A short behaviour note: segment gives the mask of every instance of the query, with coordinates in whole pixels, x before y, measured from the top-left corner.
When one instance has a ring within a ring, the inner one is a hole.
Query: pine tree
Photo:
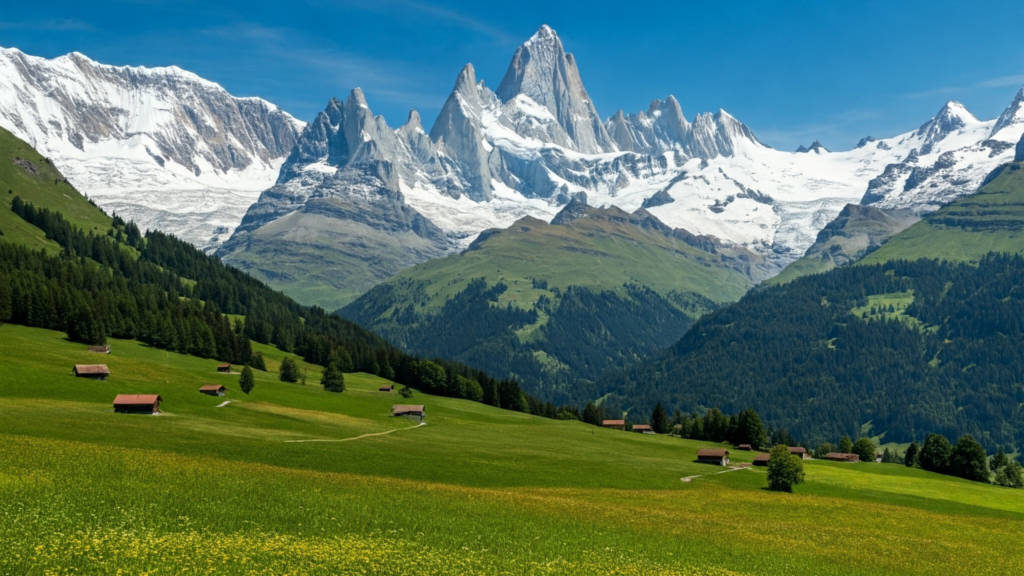
[[[839,444],[839,451],[842,453],[852,453],[853,443],[849,436],[843,436]]]
[[[1001,468],[1005,467],[1009,464],[1009,460],[1002,448],[1000,448],[995,456],[993,456],[991,463],[991,470],[997,471]]]
[[[325,390],[329,392],[344,392],[345,388],[344,377],[336,362],[330,362],[324,369],[322,376],[321,383]]]
[[[591,401],[586,404],[583,411],[583,421],[586,423],[600,426],[601,421],[598,409],[594,402]]]
[[[292,357],[285,357],[282,361],[279,373],[280,380],[284,382],[297,383],[300,377],[300,371],[297,363]]]
[[[660,434],[667,434],[671,429],[671,425],[669,421],[668,416],[661,403],[659,401],[652,412],[651,421],[651,427],[654,432]]]
[[[914,467],[918,464],[918,460],[920,451],[918,444],[916,442],[912,442],[907,449],[904,458],[904,463],[906,467]]]
[[[242,370],[239,382],[240,389],[246,394],[248,395],[255,385],[254,376],[251,367],[245,366]]]
[[[262,371],[266,371],[266,367],[265,360],[261,352],[255,352],[251,357],[249,365],[254,368]]]

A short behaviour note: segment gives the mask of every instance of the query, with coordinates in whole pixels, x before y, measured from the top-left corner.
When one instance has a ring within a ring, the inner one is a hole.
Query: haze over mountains
[[[819,144],[800,152],[777,151],[761,143],[749,128],[723,110],[687,118],[675,96],[653,101],[648,110],[629,114],[620,111],[603,121],[585,88],[576,57],[566,52],[556,32],[545,25],[516,51],[496,91],[479,79],[470,63],[457,76],[453,90],[428,132],[415,110],[398,129],[374,114],[361,91],[355,88],[344,101],[334,100],[307,126],[260,99],[231,97],[222,88],[176,68],[150,69],[102,66],[76,53],[49,61],[4,49],[0,79],[0,123],[48,154],[73,183],[103,206],[141,222],[179,235],[309,303],[339,307],[405,267],[466,248],[485,228],[504,228],[526,216],[548,221],[573,198],[632,212],[642,207],[666,225],[750,250],[762,258],[769,275],[803,255],[819,232],[850,203],[921,214],[975,190],[989,171],[1014,157],[1014,146],[1024,131],[1024,90],[997,120],[981,121],[952,101],[916,130],[887,139],[866,138],[853,150],[832,153]]]

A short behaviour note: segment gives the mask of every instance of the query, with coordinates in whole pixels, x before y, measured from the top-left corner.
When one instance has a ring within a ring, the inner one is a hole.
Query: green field
[[[767,492],[763,469],[718,473],[721,469],[692,462],[700,442],[598,429],[581,423],[548,420],[464,401],[417,394],[410,401],[376,391],[381,379],[364,374],[346,374],[347,392],[336,396],[318,388],[319,370],[310,365],[307,385],[280,383],[272,373],[257,372],[257,385],[249,397],[237,391],[237,376],[217,374],[214,361],[167,353],[129,341],[111,340],[111,356],[91,355],[56,332],[3,325],[0,336],[0,574],[142,573],[263,574],[912,574],[1018,574],[1024,572],[1024,492],[987,486],[894,465],[807,462],[807,482],[792,495]],[[109,406],[116,393],[160,393],[165,413],[158,416],[114,414]],[[424,403],[428,416],[425,427],[386,415],[396,402]],[[72,363],[107,362],[113,374],[105,383],[70,376]],[[198,386],[223,382],[230,388],[226,399],[199,395]],[[284,354],[255,344],[275,370]],[[753,454],[733,451],[733,461],[750,461]]]

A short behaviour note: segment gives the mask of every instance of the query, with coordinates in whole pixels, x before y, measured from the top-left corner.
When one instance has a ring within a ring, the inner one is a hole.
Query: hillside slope
[[[977,262],[988,252],[1024,253],[1024,158],[1023,160],[1002,166],[991,173],[977,193],[960,199],[928,215],[921,221],[888,240],[881,248],[863,258],[859,263],[867,265],[900,259],[932,258],[957,262]]]
[[[404,271],[342,309],[341,313],[416,354],[454,358],[497,374],[520,378],[530,391],[558,401],[585,402],[592,391],[578,389],[581,383],[591,381],[604,370],[643,356],[676,340],[697,317],[725,302],[737,300],[756,280],[766,276],[762,259],[748,251],[667,227],[643,209],[631,215],[617,208],[597,209],[575,199],[549,223],[526,217],[507,229],[486,231],[463,253],[433,260]]]
[[[0,229],[3,233],[0,239],[22,244],[31,248],[45,248],[51,251],[60,250],[57,244],[45,238],[43,233],[11,212],[10,207],[14,197],[30,198],[37,206],[67,214],[70,221],[80,228],[102,234],[111,228],[111,219],[74,189],[56,167],[27,143],[0,126]]]
[[[411,401],[426,405],[426,427],[387,415],[397,396],[376,391],[386,381],[368,374],[346,374],[347,392],[331,395],[318,386],[281,383],[274,372],[286,354],[258,344],[272,372],[256,372],[256,386],[248,396],[237,391],[237,376],[218,374],[210,360],[161,351],[129,340],[112,340],[111,377],[104,383],[73,378],[68,366],[97,359],[56,332],[6,325],[0,329],[5,351],[0,360],[0,465],[3,488],[0,510],[0,572],[153,573],[279,574],[283,573],[669,575],[758,573],[767,575],[912,574],[1013,574],[1024,565],[1017,537],[1024,528],[1024,493],[889,464],[806,461],[807,482],[790,495],[764,491],[765,473],[757,468],[719,474],[720,468],[694,462],[697,449],[715,444],[595,428],[578,422],[543,419],[460,400],[417,393]],[[113,414],[110,403],[117,393],[159,393],[164,399],[160,416]],[[213,383],[228,387],[226,398],[199,395],[198,386]],[[887,553],[849,554],[850,541]],[[733,460],[748,463],[755,454],[735,451]]]

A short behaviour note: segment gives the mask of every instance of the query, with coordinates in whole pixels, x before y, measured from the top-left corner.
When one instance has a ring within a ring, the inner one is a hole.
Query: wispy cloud
[[[954,86],[947,86],[919,92],[908,93],[904,96],[912,99],[929,97],[941,95],[960,94],[980,89],[1012,87],[1024,85],[1024,74],[1010,75],[983,80],[970,85]]]
[[[27,30],[50,31],[94,31],[95,29],[92,25],[84,21],[69,19],[54,19],[56,20],[17,22],[0,22],[0,29],[7,30]]]
[[[812,141],[834,137],[849,127],[875,119],[881,116],[878,110],[870,109],[853,109],[832,115],[822,122],[800,126],[789,129],[768,128],[755,130],[756,135],[764,142],[786,148],[794,148],[800,144],[808,144]],[[845,148],[834,142],[822,142],[829,148],[835,150]]]
[[[400,10],[417,12],[435,21],[444,23],[451,26],[483,35],[500,44],[509,44],[518,42],[516,36],[460,10],[413,0],[377,0],[370,2],[363,0],[348,0],[340,3],[346,8],[352,10],[365,11],[385,15],[391,15]],[[336,0],[309,0],[309,4],[316,6],[320,5],[337,8],[339,4]]]

